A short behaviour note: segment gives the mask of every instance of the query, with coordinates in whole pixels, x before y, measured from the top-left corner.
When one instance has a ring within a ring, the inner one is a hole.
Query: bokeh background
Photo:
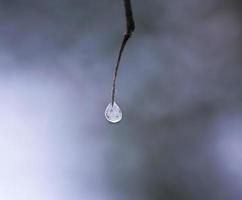
[[[242,31],[242,3],[238,0],[136,0],[132,1],[137,28],[125,51],[119,73],[118,81],[117,102],[123,110],[123,121],[113,126],[104,119],[104,111],[111,98],[111,83],[118,50],[125,27],[123,4],[122,0],[117,1],[105,0],[100,1],[80,0],[0,0],[0,185],[0,199],[5,200],[161,200],[242,200],[242,194]]]

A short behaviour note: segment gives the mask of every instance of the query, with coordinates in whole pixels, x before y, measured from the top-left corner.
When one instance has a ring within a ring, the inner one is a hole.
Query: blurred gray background
[[[0,199],[5,200],[202,200],[242,200],[242,46],[242,3],[238,0],[150,0],[132,0],[137,28],[124,53],[117,84],[117,102],[123,110],[123,121],[116,125],[109,124],[104,117],[104,111],[111,98],[111,83],[118,50],[125,27],[123,4],[122,0],[117,1],[105,0],[100,1],[80,0],[0,0],[0,186]]]

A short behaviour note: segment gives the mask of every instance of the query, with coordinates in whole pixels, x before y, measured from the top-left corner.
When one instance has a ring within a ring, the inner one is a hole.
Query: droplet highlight
[[[110,102],[105,111],[105,116],[108,121],[112,123],[117,123],[121,121],[122,117],[122,112],[118,105],[116,103],[115,101],[113,105]]]

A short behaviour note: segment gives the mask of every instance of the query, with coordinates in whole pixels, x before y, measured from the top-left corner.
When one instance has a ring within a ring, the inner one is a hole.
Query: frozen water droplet
[[[114,102],[113,106],[111,102],[107,107],[105,111],[105,116],[108,121],[112,123],[116,123],[120,121],[121,121],[122,117],[122,112],[118,105],[117,106],[116,102]]]

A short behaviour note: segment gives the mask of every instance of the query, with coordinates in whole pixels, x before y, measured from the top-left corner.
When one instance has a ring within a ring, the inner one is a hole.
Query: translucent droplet
[[[121,121],[122,117],[122,112],[118,105],[117,106],[116,102],[114,102],[113,106],[111,102],[107,107],[105,111],[105,116],[108,121],[112,123],[116,123],[120,121]]]

